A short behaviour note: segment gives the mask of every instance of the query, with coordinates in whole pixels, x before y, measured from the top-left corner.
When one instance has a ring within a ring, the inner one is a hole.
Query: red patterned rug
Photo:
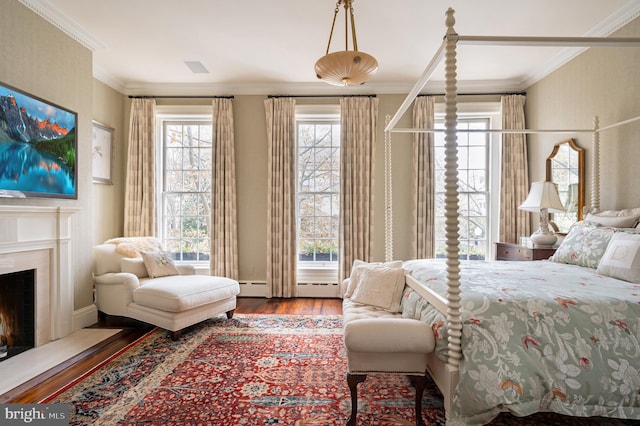
[[[217,426],[256,425],[326,426],[345,424],[350,413],[350,396],[345,378],[346,364],[342,338],[342,320],[340,316],[236,315],[232,320],[215,318],[193,327],[174,343],[164,330],[154,330],[88,374],[41,402],[71,404],[71,425],[213,425]],[[358,425],[414,425],[414,391],[405,377],[390,375],[371,375],[359,387]],[[520,419],[502,414],[492,425],[524,424],[531,425],[596,425],[598,421],[587,419],[569,419],[559,416],[543,415]],[[422,415],[427,424],[444,425],[442,398],[434,384],[430,383],[425,392]],[[614,420],[605,424],[619,424]]]

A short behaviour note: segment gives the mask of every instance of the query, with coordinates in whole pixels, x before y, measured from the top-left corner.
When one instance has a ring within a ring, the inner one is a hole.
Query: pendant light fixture
[[[355,23],[352,4],[354,0],[339,0],[336,4],[330,35],[325,56],[321,57],[315,64],[315,71],[318,78],[330,84],[338,86],[351,86],[362,85],[367,81],[376,73],[378,66],[377,60],[372,56],[364,52],[358,51]],[[329,51],[337,17],[342,4],[345,11],[345,50],[329,53]],[[351,30],[352,45],[353,50],[349,50],[349,26]]]

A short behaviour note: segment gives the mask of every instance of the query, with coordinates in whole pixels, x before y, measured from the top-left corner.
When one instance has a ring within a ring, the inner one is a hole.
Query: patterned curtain
[[[353,261],[357,259],[365,261],[370,261],[373,220],[373,192],[374,150],[376,139],[376,130],[378,110],[378,99],[367,97],[346,97],[341,99],[341,117],[340,220],[340,258],[339,283],[345,277],[349,277]]]
[[[236,187],[234,140],[234,125],[232,103],[232,99],[214,99],[212,105],[213,130],[212,147],[212,177],[211,200],[211,248],[210,267],[211,275],[223,276],[238,280],[237,227]]]
[[[413,181],[414,207],[413,224],[415,235],[413,247],[415,258],[434,258],[435,213],[434,202],[435,195],[434,166],[434,142],[433,133],[413,133]],[[430,96],[420,96],[415,99],[413,110],[413,128],[434,128],[434,98]]]
[[[129,137],[126,174],[124,212],[124,237],[147,236],[157,236],[156,229],[155,193],[155,142],[154,138],[155,128],[155,107],[156,103],[154,99],[133,99],[131,107]]]
[[[516,243],[520,236],[530,236],[530,223],[527,212],[518,209],[519,205],[526,199],[529,189],[527,150],[525,134],[506,134],[502,134],[502,157],[500,203],[500,223],[499,242]],[[525,117],[524,108],[526,97],[522,95],[510,95],[501,97],[502,119],[502,129],[525,129]]]
[[[295,99],[289,98],[274,98],[265,100],[268,143],[268,198],[267,251],[267,298],[276,297],[290,298],[297,296],[297,278],[296,273],[297,265],[295,199],[296,178],[295,173]]]

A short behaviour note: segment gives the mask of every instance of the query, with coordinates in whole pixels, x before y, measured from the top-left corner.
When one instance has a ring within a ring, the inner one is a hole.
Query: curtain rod
[[[498,92],[476,93],[458,93],[457,96],[492,96],[515,95],[526,95],[526,92],[522,91],[523,92]],[[417,97],[432,96],[445,96],[445,93],[437,93],[433,94],[418,94]]]
[[[234,99],[234,95],[228,96],[229,95],[217,96],[213,95],[209,96],[200,95],[188,96],[172,96],[168,95],[158,96],[147,95],[135,96],[130,95],[129,98],[132,99],[153,99],[168,98],[191,99],[213,99],[217,98],[226,99]]]
[[[293,98],[333,98],[356,97],[378,97],[374,94],[351,94],[349,95],[268,95],[268,98],[288,98],[286,97]]]

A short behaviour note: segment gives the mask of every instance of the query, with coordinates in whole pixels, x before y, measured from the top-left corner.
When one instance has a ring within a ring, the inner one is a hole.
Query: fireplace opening
[[[31,269],[0,275],[0,362],[34,347],[35,341],[35,269]]]

